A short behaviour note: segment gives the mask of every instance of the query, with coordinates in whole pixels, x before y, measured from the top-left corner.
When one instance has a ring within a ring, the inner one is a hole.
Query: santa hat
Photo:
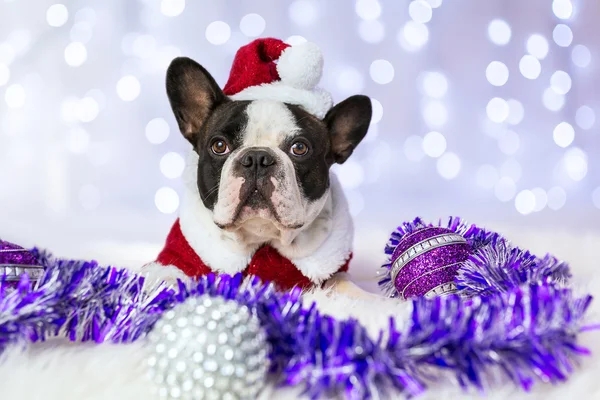
[[[312,43],[305,42],[291,46],[278,39],[266,38],[256,40],[240,48],[235,56],[228,81],[223,90],[225,94],[236,100],[275,100],[300,106],[310,113],[320,118],[324,117],[332,105],[331,95],[323,90],[316,87],[321,78],[323,66],[323,58],[319,47]]]

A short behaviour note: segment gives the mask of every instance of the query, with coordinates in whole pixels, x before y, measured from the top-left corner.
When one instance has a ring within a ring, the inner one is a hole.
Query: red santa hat
[[[300,106],[310,113],[320,118],[324,117],[332,105],[331,95],[317,86],[322,75],[323,63],[323,58],[319,47],[312,43],[308,42],[292,45],[287,44],[279,39],[265,38],[256,40],[240,48],[235,56],[228,81],[223,90],[225,94],[236,100],[274,100]]]

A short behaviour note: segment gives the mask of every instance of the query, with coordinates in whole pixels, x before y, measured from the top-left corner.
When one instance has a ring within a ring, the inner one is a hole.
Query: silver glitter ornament
[[[150,378],[155,382],[160,398],[167,399],[219,400],[254,399],[265,384],[266,374],[268,370],[268,342],[257,318],[247,307],[231,300],[206,295],[199,297],[191,297],[173,309],[166,312],[148,335],[150,354],[147,360]]]

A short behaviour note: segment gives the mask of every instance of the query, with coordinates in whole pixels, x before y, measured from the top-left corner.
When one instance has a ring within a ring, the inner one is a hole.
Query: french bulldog
[[[266,246],[274,252],[260,253],[269,260],[279,254],[312,283],[322,283],[349,261],[353,237],[351,219],[343,192],[331,168],[335,164],[343,164],[366,135],[370,123],[372,111],[370,99],[362,95],[352,96],[330,108],[324,117],[320,118],[299,105],[273,99],[246,100],[226,95],[206,69],[190,58],[182,57],[173,60],[167,71],[166,88],[171,107],[182,135],[191,145],[193,151],[184,178],[186,186],[179,222],[182,234],[172,231],[167,242],[180,235],[198,255],[201,264],[212,271],[233,274],[255,265],[257,254]],[[173,251],[165,249],[158,259],[165,265],[176,258]],[[201,275],[207,271],[191,271],[189,266],[186,275]]]

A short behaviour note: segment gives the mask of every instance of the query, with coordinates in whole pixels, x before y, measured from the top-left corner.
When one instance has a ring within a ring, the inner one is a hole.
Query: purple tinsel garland
[[[77,341],[86,341],[126,343],[142,338],[166,310],[192,296],[207,294],[234,300],[249,307],[258,317],[270,343],[271,372],[282,385],[303,385],[312,398],[344,393],[350,398],[368,398],[385,396],[395,389],[407,395],[416,395],[424,391],[428,383],[452,373],[462,387],[488,387],[488,378],[498,371],[528,390],[536,378],[551,382],[564,381],[573,368],[577,356],[588,352],[577,346],[576,337],[582,328],[584,314],[591,300],[590,296],[576,297],[572,291],[542,280],[540,284],[516,286],[518,281],[530,279],[531,275],[517,273],[511,282],[490,296],[477,296],[470,299],[455,295],[430,299],[420,298],[412,301],[412,318],[400,328],[391,319],[389,328],[381,333],[378,340],[370,339],[365,328],[353,319],[342,321],[321,314],[314,304],[307,308],[303,306],[300,289],[282,293],[256,279],[209,275],[196,281],[180,282],[177,291],[163,287],[145,288],[143,277],[111,267],[100,267],[94,262],[57,260],[42,252],[34,251],[41,265],[48,267],[44,276],[33,289],[25,276],[16,291],[8,292],[0,287],[0,348],[13,341],[37,341],[56,334]],[[560,271],[559,276],[565,276],[563,265],[548,260],[548,270]],[[473,232],[474,238],[485,244],[490,242],[490,236],[482,231]],[[468,282],[481,282],[481,272],[474,271]]]

